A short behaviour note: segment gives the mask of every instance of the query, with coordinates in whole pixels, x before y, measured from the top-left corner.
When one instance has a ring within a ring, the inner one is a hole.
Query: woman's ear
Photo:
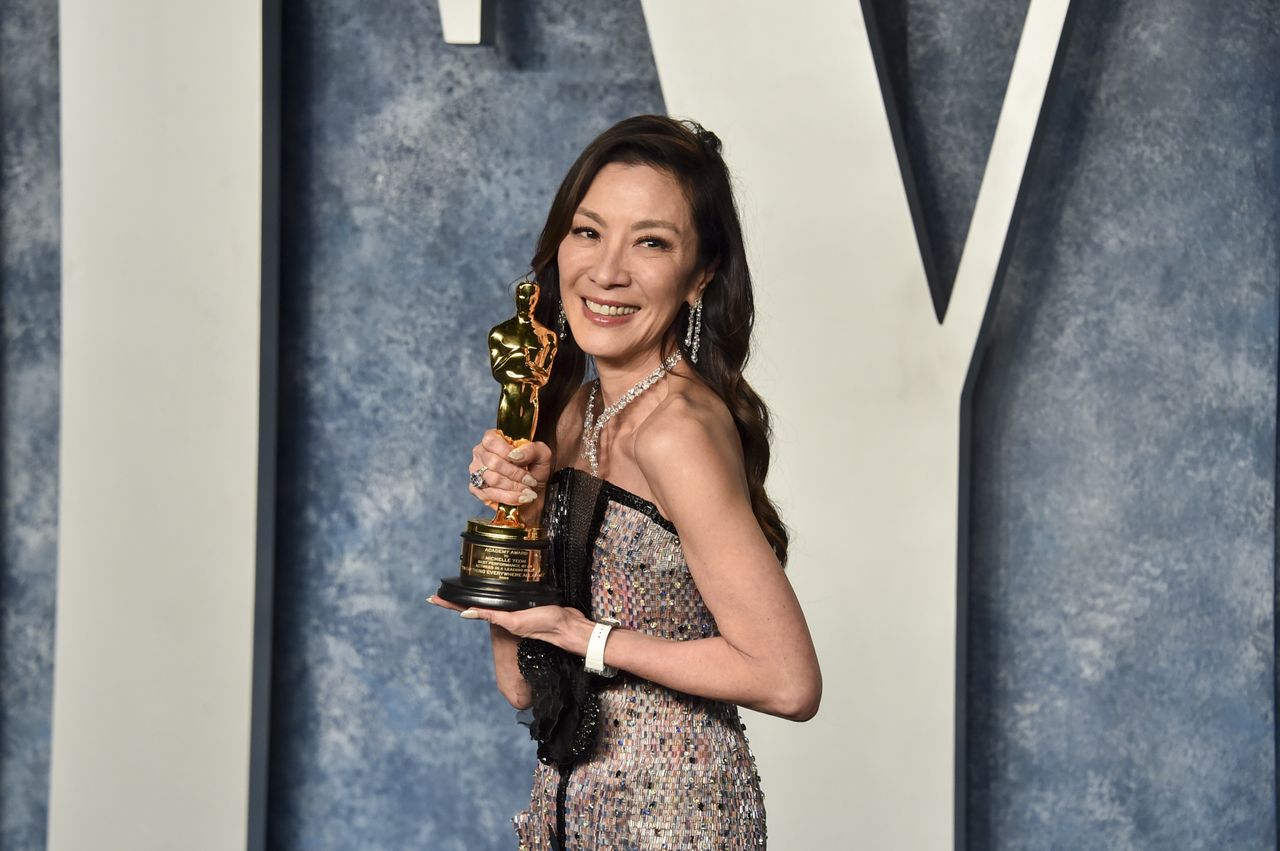
[[[702,296],[706,288],[713,279],[718,268],[718,261],[712,261],[700,274],[692,294],[693,300],[689,302],[690,308]]]

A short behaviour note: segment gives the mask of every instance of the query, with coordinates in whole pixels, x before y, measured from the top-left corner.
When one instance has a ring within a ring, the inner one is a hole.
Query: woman
[[[543,522],[553,540],[552,566],[570,604],[510,612],[468,609],[461,616],[490,622],[498,688],[516,708],[533,707],[540,746],[530,810],[515,817],[522,848],[745,848],[765,845],[764,810],[756,772],[736,706],[805,721],[817,712],[821,689],[819,666],[805,620],[784,573],[788,535],[764,488],[769,459],[767,409],[742,376],[753,320],[752,292],[738,217],[717,137],[695,124],[651,115],[623,120],[590,143],[569,171],[553,203],[532,264],[543,293],[535,315],[561,332],[560,350],[542,401],[537,441],[514,450],[492,429],[473,450],[471,492],[487,504],[518,504],[527,523]],[[593,358],[599,380],[583,383],[587,356]]]

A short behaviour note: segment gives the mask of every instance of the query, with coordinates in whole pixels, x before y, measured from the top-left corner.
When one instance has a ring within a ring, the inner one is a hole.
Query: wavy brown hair
[[[698,363],[694,364],[682,345],[690,314],[687,304],[681,308],[667,335],[667,346],[680,346],[686,362],[725,403],[732,416],[743,446],[750,499],[754,515],[781,563],[786,563],[789,534],[764,486],[770,460],[770,429],[768,407],[743,377],[754,321],[754,299],[739,217],[719,139],[697,123],[644,114],[620,121],[592,141],[569,169],[553,201],[532,261],[532,270],[543,291],[535,310],[538,320],[554,328],[561,304],[557,257],[560,244],[570,230],[573,216],[599,171],[607,164],[647,165],[670,174],[683,189],[698,238],[698,269],[714,266],[715,274],[704,290],[701,338]],[[584,379],[587,357],[568,333],[560,344],[552,377],[540,395],[542,409],[537,438],[553,445],[560,416]]]

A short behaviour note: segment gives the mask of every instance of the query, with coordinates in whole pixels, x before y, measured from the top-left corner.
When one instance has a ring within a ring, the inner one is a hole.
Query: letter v
[[[967,416],[964,408],[978,344],[1005,265],[1027,168],[1068,22],[1069,0],[1031,0],[945,317],[935,312],[907,187],[861,6],[839,0],[642,0],[668,113],[696,118],[721,136],[736,179],[757,289],[759,354],[750,375],[775,412],[776,455],[768,483],[795,532],[789,574],[805,609],[825,673],[823,707],[817,719],[802,728],[765,718],[754,720],[752,737],[768,799],[770,839],[777,847],[935,849],[963,846],[963,701],[963,602],[967,522],[962,523]]]

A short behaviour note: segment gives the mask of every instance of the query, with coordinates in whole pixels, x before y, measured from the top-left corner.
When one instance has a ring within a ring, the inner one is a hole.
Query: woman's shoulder
[[[725,402],[712,390],[700,381],[683,377],[675,382],[667,395],[635,431],[634,451],[638,464],[647,472],[675,461],[683,465],[690,461],[716,461],[742,466],[742,452],[739,436],[731,414]]]

